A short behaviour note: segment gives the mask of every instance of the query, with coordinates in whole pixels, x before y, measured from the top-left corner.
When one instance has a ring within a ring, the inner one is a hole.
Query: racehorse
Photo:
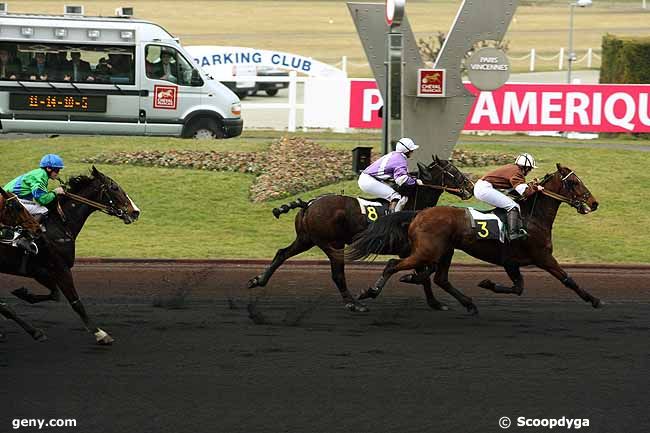
[[[390,277],[397,272],[412,269],[435,268],[434,282],[453,296],[473,314],[478,311],[472,300],[453,287],[448,278],[448,272],[455,249],[459,249],[480,260],[503,266],[514,285],[510,288],[485,279],[479,283],[480,287],[498,293],[522,294],[524,287],[524,281],[520,271],[521,266],[534,265],[548,272],[596,308],[601,307],[601,301],[584,290],[563,270],[553,256],[552,228],[560,203],[566,203],[573,207],[581,214],[587,214],[596,210],[599,204],[577,175],[569,168],[557,164],[557,171],[544,177],[540,183],[544,188],[521,203],[521,215],[527,218],[528,238],[502,243],[498,240],[479,240],[471,229],[465,209],[454,207],[431,208],[407,216],[396,214],[382,219],[357,237],[346,252],[346,258],[355,260],[383,252],[382,248],[390,248],[389,243],[403,242],[411,244],[410,253],[403,259],[390,259],[375,286],[360,294],[360,299],[377,297]],[[410,220],[410,224],[405,227],[404,220]],[[417,278],[411,278],[410,282],[417,283]]]
[[[355,197],[340,195],[326,195],[314,199],[307,203],[300,200],[273,210],[276,217],[295,208],[301,208],[295,219],[296,239],[287,247],[278,250],[272,262],[263,273],[249,280],[248,288],[265,286],[275,271],[288,259],[317,246],[324,252],[330,261],[332,278],[349,310],[357,312],[364,312],[368,309],[352,296],[348,290],[345,276],[343,251],[344,247],[352,241],[353,237],[367,228],[369,224],[366,215],[362,213],[359,202]],[[426,166],[418,162],[417,176],[425,184],[416,188],[406,205],[406,209],[420,209],[436,205],[441,194],[446,191],[464,199],[472,198],[473,182],[449,161],[441,160],[434,155],[432,163]],[[430,293],[430,282],[427,297],[431,301],[432,309],[440,306]],[[399,247],[394,251],[399,253]]]
[[[42,231],[40,225],[34,218],[18,200],[17,196],[4,190],[0,186],[0,229],[4,227],[10,230],[12,235],[16,227],[25,233],[32,239],[40,236]],[[18,317],[15,312],[4,303],[0,302],[0,314],[8,319],[13,320],[29,333],[36,339],[41,339],[45,336],[41,331],[33,327],[28,323]],[[4,335],[0,332],[0,340],[4,339]]]
[[[38,237],[42,232],[40,225],[35,219],[18,200],[17,196],[4,190],[4,189],[0,187],[0,227],[5,226],[11,228],[18,227],[25,230],[33,236]]]
[[[110,344],[114,341],[110,335],[96,326],[88,316],[76,290],[71,272],[75,259],[75,241],[89,216],[98,210],[121,219],[127,225],[138,219],[140,211],[120,186],[93,166],[91,172],[91,176],[80,175],[72,178],[64,184],[66,189],[65,194],[48,205],[49,214],[45,221],[46,233],[37,240],[39,255],[27,257],[16,248],[0,245],[0,272],[10,274],[31,277],[50,290],[48,295],[33,294],[23,287],[12,292],[15,296],[29,303],[37,303],[45,301],[58,301],[61,291],[77,314],[82,318],[85,328],[95,334],[96,342],[103,345]]]

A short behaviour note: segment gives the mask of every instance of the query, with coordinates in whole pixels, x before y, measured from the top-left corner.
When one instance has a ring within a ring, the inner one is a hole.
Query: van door
[[[204,82],[197,73],[193,74],[194,67],[175,47],[156,43],[144,45],[143,67],[142,90],[140,101],[140,110],[141,118],[145,120],[145,133],[149,135],[181,135],[184,118],[194,107],[200,105]]]

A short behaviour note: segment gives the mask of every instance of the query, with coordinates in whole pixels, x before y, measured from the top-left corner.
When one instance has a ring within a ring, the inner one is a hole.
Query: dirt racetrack
[[[49,432],[247,432],[402,432],[500,432],[499,419],[507,415],[513,422],[507,432],[572,431],[564,427],[517,427],[518,419],[588,419],[579,431],[615,433],[650,432],[649,400],[650,267],[609,267],[570,266],[566,268],[579,285],[607,302],[605,308],[596,311],[543,272],[525,268],[526,290],[521,297],[488,293],[475,286],[483,277],[506,283],[508,277],[496,267],[459,265],[452,268],[451,281],[474,300],[481,314],[472,317],[439,289],[435,295],[453,308],[448,312],[429,311],[419,288],[393,281],[378,300],[368,301],[369,314],[351,313],[344,309],[324,263],[292,262],[278,272],[265,289],[256,291],[257,324],[248,317],[249,294],[244,282],[264,268],[264,262],[154,262],[85,260],[75,268],[76,284],[92,317],[117,340],[111,348],[96,346],[66,302],[25,306],[8,293],[21,285],[38,290],[36,282],[0,275],[0,298],[46,332],[50,340],[36,344],[12,322],[0,321],[0,329],[8,338],[0,344],[0,432],[38,430],[27,428],[12,430],[13,419],[77,419],[77,428],[48,428]],[[349,285],[355,293],[375,280],[381,269],[377,264],[348,266]]]

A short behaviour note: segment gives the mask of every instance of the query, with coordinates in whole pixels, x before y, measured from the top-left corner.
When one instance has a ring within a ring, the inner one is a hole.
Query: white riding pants
[[[48,209],[34,201],[29,200],[19,199],[20,203],[25,207],[30,214],[34,216],[41,215],[45,215],[48,213]]]
[[[362,173],[358,180],[358,184],[361,190],[376,197],[385,199],[390,201],[395,200],[399,200],[403,197],[388,185],[367,174]]]
[[[494,188],[492,184],[484,180],[479,180],[475,183],[474,190],[474,196],[478,199],[498,208],[502,208],[508,211],[514,208],[519,209],[519,205],[509,197]]]

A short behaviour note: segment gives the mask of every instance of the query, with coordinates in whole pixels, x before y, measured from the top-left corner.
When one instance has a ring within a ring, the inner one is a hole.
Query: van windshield
[[[131,46],[57,44],[35,43],[6,43],[0,44],[0,80],[12,80],[62,82],[114,84],[135,84],[135,48]]]

